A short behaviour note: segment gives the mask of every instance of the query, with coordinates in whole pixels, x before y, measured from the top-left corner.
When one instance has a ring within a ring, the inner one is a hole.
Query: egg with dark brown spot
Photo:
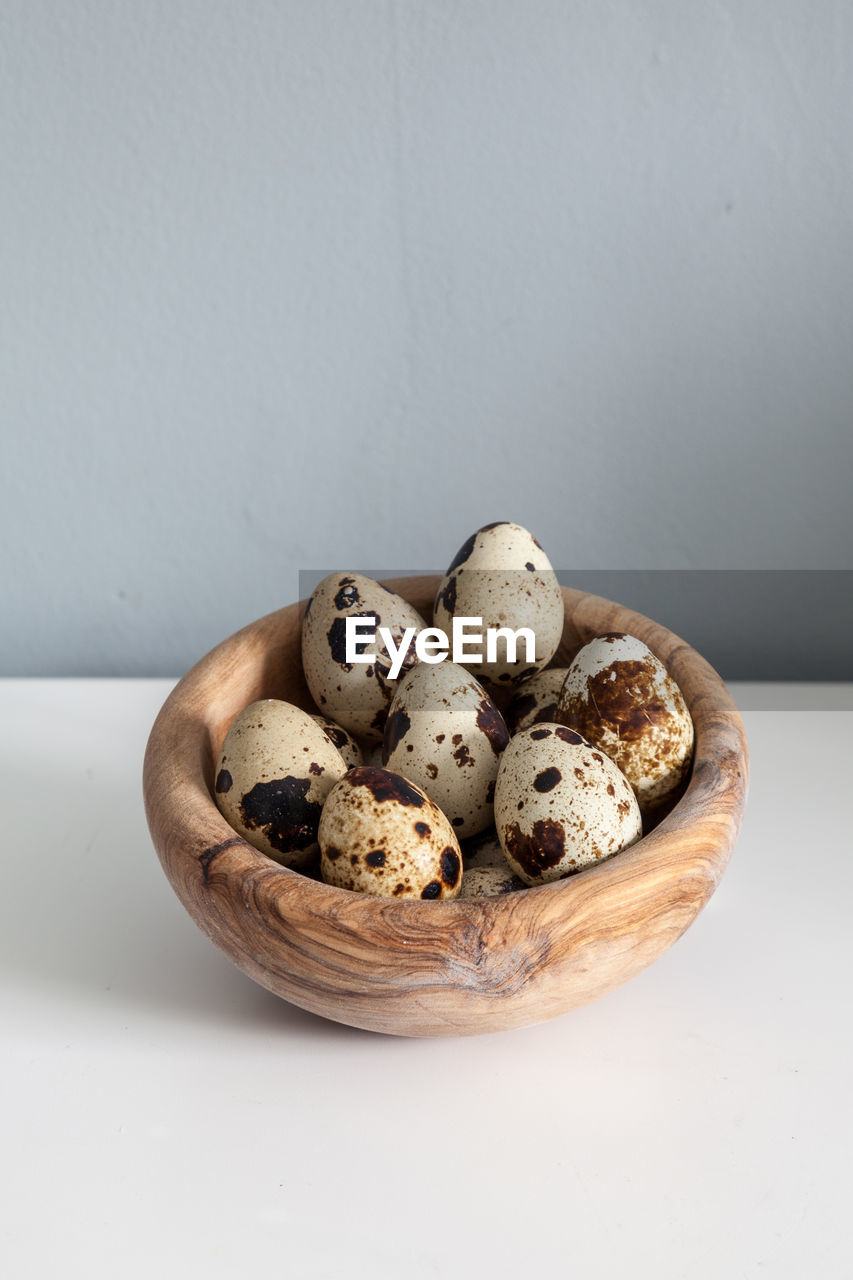
[[[347,768],[342,756],[310,714],[283,700],[267,699],[251,703],[230,724],[214,772],[214,799],[224,818],[244,839],[279,863],[298,869],[308,866],[318,850],[317,833],[323,802],[337,780],[343,776]]]
[[[507,867],[505,856],[493,824],[487,828],[473,836],[464,839],[460,842],[465,870],[496,866],[503,869]]]
[[[491,865],[474,868],[464,871],[460,898],[468,898],[482,896],[493,897],[526,888],[525,883],[511,871],[505,859],[501,858],[503,865]]]
[[[325,577],[312,594],[302,624],[302,663],[306,681],[318,711],[368,744],[380,742],[388,709],[396,686],[390,678],[392,660],[378,632],[380,626],[391,631],[394,646],[399,646],[407,629],[415,629],[408,643],[402,669],[406,670],[416,662],[414,636],[426,625],[420,614],[401,597],[371,578],[352,572],[336,572]],[[354,641],[354,656],[369,660],[347,662],[346,636],[348,618],[361,618],[366,636],[375,635],[374,640],[360,638]]]
[[[531,677],[551,660],[561,640],[564,622],[563,594],[547,555],[531,533],[513,522],[497,522],[483,527],[468,538],[451,562],[436,594],[433,624],[451,635],[454,617],[483,618],[484,645],[470,644],[471,652],[482,654],[482,660],[463,663],[481,682],[508,688]],[[524,637],[517,638],[514,651],[504,632],[517,632],[521,628],[532,632],[532,653],[529,659]],[[496,632],[494,654],[490,659],[485,649],[485,632],[491,628]]]
[[[440,806],[461,839],[490,826],[493,820],[493,799],[500,755],[510,737],[502,717],[483,686],[464,668],[447,660],[437,664],[420,662],[400,680],[386,721],[383,750],[383,765],[412,779]]]
[[[642,822],[639,808],[631,786],[612,761],[574,731],[560,725],[543,723],[519,732],[512,738],[501,759],[495,794],[495,825],[509,867],[529,886],[557,880],[619,853],[642,836]]]
[[[680,689],[663,664],[640,639],[623,633],[611,633],[591,639],[576,655],[569,668],[559,699],[556,719],[578,731],[613,760],[632,785],[644,815],[652,816],[673,802],[688,775],[694,746],[694,725]]]
[[[553,722],[556,718],[556,709],[561,691],[569,668],[553,668],[549,667],[526,680],[518,687],[507,706],[504,715],[509,731],[513,734],[536,723],[545,722]]]
[[[342,726],[321,715],[312,715],[312,719],[320,725],[327,737],[340,753],[348,769],[363,763],[363,754],[360,746],[353,736]]]
[[[384,897],[431,900],[458,897],[462,882],[462,859],[458,840],[449,821],[436,804],[408,779],[389,770],[364,765],[349,770],[330,792],[323,808],[318,835],[321,853],[322,880],[337,887]]]

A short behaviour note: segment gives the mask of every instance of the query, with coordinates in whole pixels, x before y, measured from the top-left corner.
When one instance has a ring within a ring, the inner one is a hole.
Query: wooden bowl
[[[741,822],[747,790],[748,756],[742,721],[721,678],[697,652],[653,620],[598,597],[565,588],[565,627],[555,665],[566,665],[581,645],[597,634],[620,630],[640,637],[664,663],[683,692],[697,729],[695,759],[687,790],[669,815],[643,839],[611,859],[558,882],[491,898],[433,901],[384,899],[328,886],[279,865],[240,838],[219,813],[212,792],[214,764],[231,719],[254,699],[274,696],[314,711],[301,668],[300,640],[305,601],[274,611],[233,635],[199,661],[170,693],[152,729],[145,754],[143,788],[151,837],[173,888],[198,926],[251,978],[298,1006],[346,1024],[382,1032],[418,1036],[476,1034],[541,1022],[598,998],[643,970],[680,936],[712,895],[729,858]],[[429,619],[438,577],[415,577],[388,582]]]

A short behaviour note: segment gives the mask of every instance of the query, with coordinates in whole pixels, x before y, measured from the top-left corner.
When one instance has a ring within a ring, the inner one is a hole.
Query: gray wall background
[[[443,566],[469,532],[492,519],[513,519],[531,528],[561,570],[850,570],[853,461],[853,168],[853,5],[657,1],[245,0],[1,0],[0,14],[0,382],[2,438],[0,674],[178,674],[228,632],[297,596],[299,570],[375,564],[414,570]],[[850,576],[814,575],[808,605],[791,585],[770,610],[741,611],[728,629],[724,675],[850,678]],[[707,648],[733,608],[698,588],[686,629],[682,575],[647,611]]]

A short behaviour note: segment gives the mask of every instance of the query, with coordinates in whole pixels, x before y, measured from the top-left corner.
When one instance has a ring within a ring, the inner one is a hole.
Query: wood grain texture
[[[597,999],[643,970],[679,937],[714,893],[740,828],[747,793],[748,755],[741,719],[721,678],[693,648],[650,619],[598,597],[564,588],[566,628],[554,665],[563,665],[592,636],[617,629],[638,636],[662,660],[681,688],[695,723],[696,751],[689,787],[670,815],[640,842],[609,860],[561,881],[496,898],[441,901],[387,900],[333,888],[277,865],[236,835],[219,813],[212,796],[214,762],[232,718],[257,697],[279,697],[314,710],[300,667],[300,636],[304,602],[285,607],[245,627],[201,659],[175,687],[154,723],[144,759],[143,790],[151,837],[173,888],[198,926],[250,977],[292,1003],[337,1021],[381,1032],[418,1036],[475,1034],[540,1022]],[[428,618],[438,577],[415,577],[388,582]]]

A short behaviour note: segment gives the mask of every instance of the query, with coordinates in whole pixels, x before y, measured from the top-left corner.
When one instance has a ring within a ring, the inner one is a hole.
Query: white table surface
[[[0,909],[3,1135],[0,1171],[0,1258],[5,1276],[192,1276],[391,1277],[459,1276],[608,1278],[848,1277],[853,1274],[850,1243],[853,854],[851,823],[853,708],[850,686],[822,691],[735,686],[751,747],[752,775],[746,820],[731,863],[713,900],[681,940],[645,973],[598,1003],[536,1028],[469,1039],[404,1040],[347,1029],[290,1007],[246,978],[196,929],[164,878],[148,834],[141,799],[141,763],[148,730],[172,683],[165,680],[0,680],[0,757],[4,858]]]

